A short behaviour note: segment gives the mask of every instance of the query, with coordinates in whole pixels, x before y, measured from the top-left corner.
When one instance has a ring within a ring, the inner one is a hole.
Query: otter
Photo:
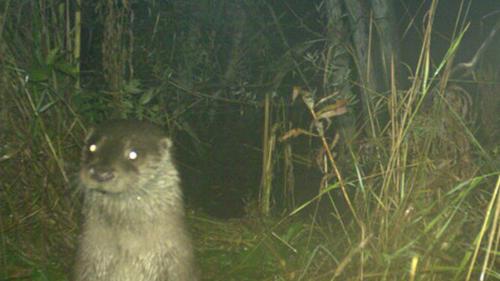
[[[198,277],[195,268],[191,241],[185,225],[184,207],[179,176],[172,155],[172,142],[160,127],[145,121],[117,120],[106,122],[89,130],[82,153],[80,173],[80,185],[83,191],[83,222],[72,280],[79,281],[197,281]]]

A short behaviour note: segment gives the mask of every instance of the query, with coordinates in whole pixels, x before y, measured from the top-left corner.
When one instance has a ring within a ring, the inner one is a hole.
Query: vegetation
[[[186,186],[202,186],[194,191],[186,190],[190,210],[189,219],[204,280],[500,280],[500,94],[500,58],[493,46],[499,42],[500,20],[493,21],[495,14],[485,17],[485,32],[472,48],[467,41],[475,27],[471,24],[470,1],[462,0],[453,9],[444,7],[436,0],[423,1],[415,7],[398,2],[399,19],[391,0],[361,8],[362,1],[240,1],[64,0],[16,1],[0,0],[0,253],[0,280],[67,280],[77,237],[81,197],[77,187],[78,155],[88,125],[109,118],[149,119],[166,127],[178,144],[183,165],[188,167]],[[228,200],[237,205],[244,201],[243,214],[229,219],[209,215],[211,206],[222,205],[225,212],[231,211],[219,197],[234,191],[239,199]],[[438,31],[436,21],[448,10],[455,12],[453,25]],[[224,168],[221,182],[209,171],[217,160]],[[230,174],[238,168],[260,182]],[[218,157],[233,154],[235,163]],[[413,47],[404,49],[408,40]]]

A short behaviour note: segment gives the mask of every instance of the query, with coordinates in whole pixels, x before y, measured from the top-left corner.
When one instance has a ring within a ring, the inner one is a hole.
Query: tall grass
[[[0,74],[2,81],[0,96],[2,103],[0,126],[0,149],[2,157],[0,164],[0,246],[0,280],[14,277],[35,280],[62,280],[64,276],[61,269],[69,265],[70,260],[64,258],[69,250],[73,248],[76,225],[75,199],[71,185],[76,162],[75,155],[71,152],[78,143],[82,130],[80,122],[70,105],[71,99],[78,73],[73,55],[73,35],[75,31],[71,29],[71,17],[69,3],[64,1],[3,1],[0,48]]]
[[[378,108],[380,111],[370,111],[367,124],[384,124],[379,118],[387,111],[388,119],[380,133],[373,129],[374,137],[368,140],[368,149],[350,145],[353,166],[351,172],[344,172],[349,175],[345,181],[352,191],[346,194],[354,194],[354,204],[350,203],[349,195],[345,196],[355,223],[351,223],[346,230],[330,232],[316,249],[329,248],[330,255],[319,257],[316,252],[310,253],[310,258],[300,276],[307,276],[313,263],[330,264],[331,268],[308,280],[492,280],[498,278],[498,243],[500,236],[498,221],[499,205],[498,184],[494,184],[496,178],[500,179],[498,169],[491,174],[488,167],[480,164],[491,160],[471,129],[471,99],[469,93],[456,82],[451,82],[454,57],[468,26],[464,25],[456,34],[443,58],[438,63],[432,63],[431,55],[433,27],[437,1],[433,1],[426,18],[418,63],[413,70],[411,86],[405,90],[399,89],[393,64],[390,74],[391,87],[389,95],[379,95],[372,99],[370,108]],[[295,209],[290,215],[295,215],[320,198],[344,185],[342,177],[336,170],[337,180],[314,198]],[[343,241],[344,246],[332,251],[333,239]],[[314,230],[315,235],[323,235],[322,231]],[[304,99],[306,108],[313,108]],[[318,120],[312,111],[311,119]]]
[[[196,213],[189,216],[195,238],[197,253],[206,280],[499,280],[500,202],[500,182],[498,163],[477,138],[473,128],[471,94],[453,76],[454,58],[468,25],[459,24],[446,54],[435,63],[431,58],[433,23],[437,1],[433,1],[427,16],[417,65],[413,66],[410,87],[400,90],[394,64],[387,80],[393,82],[387,94],[372,93],[365,124],[381,124],[380,130],[371,130],[370,137],[344,141],[347,161],[339,161],[334,139],[329,139],[317,124],[310,136],[318,137],[324,156],[325,183],[314,198],[302,203],[282,217],[250,217],[239,220],[221,221]],[[73,17],[68,1],[46,0],[42,1],[4,1],[0,23],[0,144],[0,281],[15,278],[30,280],[64,280],[71,264],[71,253],[76,241],[79,201],[75,189],[79,147],[84,130],[81,113],[91,120],[99,120],[110,106],[105,97],[81,92],[79,88],[79,30],[78,13]],[[266,176],[262,195],[263,213],[271,214],[274,155],[279,148],[276,126],[268,111],[265,119],[266,129],[263,172]],[[342,102],[330,106],[326,111],[318,112],[314,98],[308,91],[300,90],[306,110],[314,122],[324,114],[334,119],[343,114],[344,106]],[[326,196],[333,212],[319,224],[304,215],[307,206],[316,207],[315,216],[321,212],[318,202]],[[132,101],[124,100],[128,111],[157,117],[163,106],[134,108]],[[144,91],[143,105],[147,104],[162,89],[157,88]],[[346,212],[339,211],[338,202],[331,195],[337,192],[346,204]],[[134,93],[142,92],[135,79],[124,86]],[[478,87],[490,92],[490,101],[498,101],[495,87]],[[498,77],[492,69],[481,74],[487,77]],[[494,113],[496,106],[483,106]],[[163,84],[174,83],[163,76]],[[492,124],[487,130],[496,130]]]

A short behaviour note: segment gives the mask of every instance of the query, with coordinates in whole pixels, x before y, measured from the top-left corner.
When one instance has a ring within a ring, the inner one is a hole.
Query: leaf
[[[296,100],[295,99],[300,95],[300,93],[302,90],[300,86],[294,86],[292,92],[292,102]]]
[[[305,91],[303,91],[302,97],[303,101],[306,105],[310,111],[314,111],[314,98],[311,92]]]
[[[318,120],[314,120],[313,122],[314,126],[316,129],[320,137],[324,136],[324,128],[323,124],[319,121]]]
[[[280,142],[284,141],[290,138],[294,138],[303,134],[309,134],[308,132],[304,130],[299,128],[294,128],[296,129],[292,129],[284,133],[279,139]]]
[[[141,84],[139,80],[133,79],[134,80],[130,80],[124,87],[124,90],[126,93],[137,94],[142,92],[143,90],[140,88]]]
[[[139,101],[141,105],[146,105],[148,103],[156,96],[157,92],[153,89],[149,89],[142,95]]]
[[[79,72],[77,67],[67,62],[59,62],[55,64],[54,68],[58,71],[69,76],[75,79]]]
[[[57,101],[53,101],[51,102],[50,102],[42,106],[37,110],[39,113],[43,113],[44,112],[54,105],[55,103],[56,105]]]
[[[283,240],[287,242],[289,242],[303,231],[304,227],[299,223],[291,223],[291,224],[284,235],[282,237]]]
[[[308,109],[312,111],[314,107],[314,96],[311,92],[304,90],[299,86],[295,86],[293,87],[292,96],[292,101],[293,101],[299,96],[301,96],[303,101],[306,105],[308,108]]]
[[[337,101],[333,104],[328,105],[321,109],[317,112],[318,119],[327,119],[336,116],[342,115],[346,113],[347,113],[347,101],[346,99],[342,99]]]
[[[39,66],[35,66],[28,71],[29,80],[35,82],[39,82],[48,80],[50,76],[50,68],[44,65],[43,66],[37,65]]]
[[[57,60],[57,56],[59,52],[59,49],[57,48],[53,48],[55,49],[50,50],[45,59],[45,64],[50,65],[54,65]]]

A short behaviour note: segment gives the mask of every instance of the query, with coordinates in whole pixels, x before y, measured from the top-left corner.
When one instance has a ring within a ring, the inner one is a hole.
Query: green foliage
[[[75,79],[79,74],[78,68],[73,64],[67,61],[67,59],[64,54],[61,53],[60,49],[56,48],[55,49],[49,50],[48,54],[44,57],[39,53],[35,54],[35,59],[34,66],[27,70],[28,79],[34,82],[46,82],[53,77],[54,74],[61,74],[70,78]]]
[[[46,281],[64,281],[68,280],[67,276],[59,266],[57,261],[37,261],[29,259],[29,257],[23,256],[20,252],[8,250],[4,253],[7,258],[6,262],[8,266],[2,270],[5,276],[0,275],[0,278],[8,278],[4,280],[10,280],[10,278],[15,278],[21,280]]]
[[[1,4],[0,77],[0,203],[0,275],[1,279],[64,280],[76,238],[79,201],[76,189],[78,155],[86,124],[112,118],[148,119],[167,126],[173,134],[182,130],[189,138],[200,162],[211,154],[199,132],[210,138],[215,130],[226,132],[228,128],[217,125],[221,108],[244,112],[253,111],[252,119],[260,120],[262,112],[261,101],[267,93],[283,103],[270,119],[274,140],[280,139],[280,133],[293,124],[288,136],[311,138],[307,151],[321,151],[310,163],[321,160],[322,185],[315,196],[298,203],[296,207],[281,218],[243,218],[239,220],[218,221],[199,213],[190,218],[204,280],[470,280],[482,274],[491,279],[498,278],[498,191],[498,148],[495,126],[488,126],[491,148],[484,148],[475,135],[468,91],[452,78],[454,58],[467,34],[467,28],[458,29],[442,59],[431,56],[433,10],[427,15],[419,61],[413,67],[409,88],[378,93],[370,88],[367,117],[357,115],[361,101],[352,85],[369,88],[354,79],[360,71],[350,42],[325,47],[324,35],[314,29],[318,14],[307,10],[309,14],[286,13],[295,5],[283,2],[165,1],[116,1],[116,9],[127,6],[130,24],[117,39],[127,38],[131,55],[126,62],[117,60],[125,69],[120,86],[110,91],[102,74],[102,65],[94,62],[103,55],[99,47],[102,42],[94,41],[81,57],[87,69],[81,73],[73,55],[74,15],[67,1],[43,0],[39,1],[5,1]],[[489,92],[490,116],[497,116],[498,90],[490,85]],[[363,122],[343,127],[340,120],[346,112]],[[99,16],[94,23],[89,16],[88,32],[103,32]],[[288,104],[290,91],[302,98],[303,104]],[[96,3],[87,1],[82,8],[93,17]],[[352,128],[353,134],[336,141],[337,132]],[[291,91],[295,85],[303,85],[305,90]],[[497,78],[495,70],[489,70],[488,77]],[[271,163],[280,163],[281,157],[273,156]],[[295,153],[293,159],[307,159]],[[98,0],[100,10],[107,4]],[[342,210],[342,200],[350,208]],[[82,88],[76,81],[83,77]],[[297,122],[290,116],[301,115]],[[388,82],[395,77],[383,77]]]

